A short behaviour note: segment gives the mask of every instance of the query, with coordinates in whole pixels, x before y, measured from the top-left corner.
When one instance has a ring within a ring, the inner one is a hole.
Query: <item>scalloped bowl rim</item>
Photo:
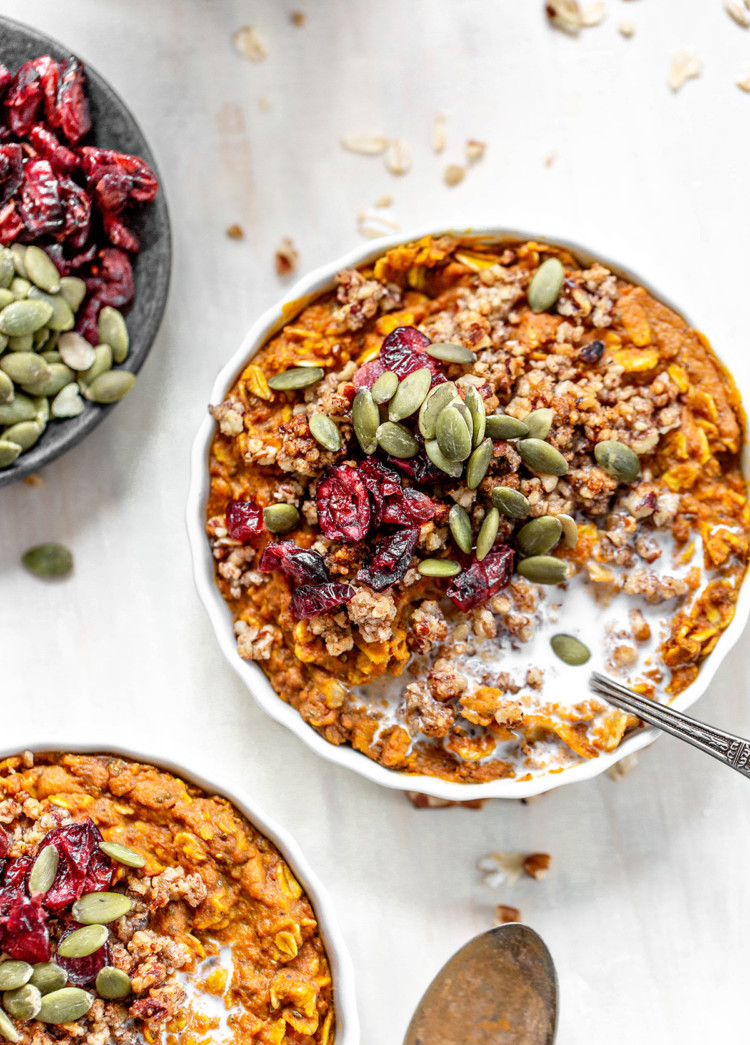
[[[209,487],[208,456],[216,424],[207,411],[193,442],[186,522],[192,555],[195,584],[225,658],[244,683],[257,704],[275,720],[288,728],[324,759],[354,771],[373,782],[392,789],[419,792],[441,799],[460,801],[493,798],[528,798],[567,784],[589,780],[653,742],[660,734],[660,730],[645,728],[631,734],[614,751],[560,770],[551,770],[525,781],[507,777],[474,785],[388,769],[348,745],[331,745],[302,719],[300,714],[278,696],[258,664],[244,661],[237,652],[230,611],[214,581],[214,563],[205,534],[205,507]],[[674,304],[631,269],[565,236],[540,235],[508,227],[478,225],[441,228],[431,225],[359,246],[333,261],[319,266],[300,279],[278,302],[260,315],[216,378],[211,395],[211,404],[220,403],[242,369],[268,338],[314,297],[332,287],[335,273],[370,262],[391,248],[429,235],[456,234],[483,240],[501,239],[547,243],[564,247],[585,263],[599,261],[618,274],[648,290],[697,329],[683,309]],[[685,710],[704,694],[723,660],[739,638],[750,615],[750,585],[743,580],[733,619],[702,666],[697,679],[670,704],[676,709]],[[747,441],[743,448],[743,471],[747,477],[750,469]],[[727,371],[731,373],[712,343],[712,350]]]
[[[35,754],[47,753],[92,754],[112,755],[154,765],[190,782],[208,793],[225,797],[266,837],[276,846],[302,886],[314,909],[332,972],[336,1034],[336,1045],[360,1045],[360,1031],[352,961],[341,931],[332,900],[325,887],[310,866],[299,845],[291,834],[263,811],[244,789],[228,781],[209,766],[205,773],[197,773],[168,756],[143,752],[105,742],[100,744],[72,742],[68,744],[55,737],[28,744],[0,748],[0,759],[11,757],[28,750]]]

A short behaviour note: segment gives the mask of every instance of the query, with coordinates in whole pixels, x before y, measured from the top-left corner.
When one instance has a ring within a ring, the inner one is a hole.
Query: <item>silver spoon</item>
[[[750,741],[704,723],[651,699],[646,698],[621,684],[594,671],[590,678],[591,688],[610,703],[637,716],[646,722],[690,744],[736,770],[746,777],[750,777]]]
[[[520,923],[507,923],[480,934],[459,950],[440,970],[422,997],[409,1026],[404,1045],[511,1045],[553,1045],[557,1023],[558,985],[554,964],[547,948],[536,932]]]

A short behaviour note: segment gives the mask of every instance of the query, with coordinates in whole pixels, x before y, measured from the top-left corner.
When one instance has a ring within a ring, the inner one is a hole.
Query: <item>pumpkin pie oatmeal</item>
[[[278,694],[331,744],[349,744],[386,767],[465,783],[551,772],[614,749],[638,721],[586,692],[589,668],[610,672],[654,699],[670,700],[690,684],[733,616],[747,561],[750,514],[739,460],[744,424],[738,392],[703,336],[647,291],[596,263],[585,267],[563,248],[544,244],[442,236],[397,246],[364,267],[339,273],[335,287],[299,307],[246,365],[223,402],[211,409],[218,424],[211,451],[207,526],[220,590],[232,611],[239,655],[260,665]]]
[[[76,1040],[92,1045],[129,1045],[140,1041],[158,1045],[196,1045],[208,1041],[233,1045],[255,1042],[267,1045],[323,1045],[334,1041],[334,1021],[330,970],[311,905],[278,851],[224,798],[212,796],[158,768],[108,755],[26,755],[0,761],[0,1040],[35,1045]]]

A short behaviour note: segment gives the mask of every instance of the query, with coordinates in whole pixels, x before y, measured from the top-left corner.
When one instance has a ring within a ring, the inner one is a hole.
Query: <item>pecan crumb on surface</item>
[[[465,148],[466,159],[469,164],[473,164],[479,162],[484,156],[486,149],[486,143],[473,139],[468,139]]]
[[[457,164],[449,164],[446,168],[444,174],[444,181],[449,187],[453,187],[459,184],[464,180],[466,172],[465,168],[461,165]]]
[[[25,485],[34,488],[41,488],[44,484],[44,478],[38,473],[34,472],[24,477],[23,481]]]
[[[290,16],[290,22],[297,27],[304,27],[306,20],[306,16],[304,12],[298,11],[293,11]]]
[[[264,34],[252,26],[242,26],[233,33],[233,42],[238,53],[249,60],[255,62],[262,62],[268,55],[269,51],[268,42]]]
[[[244,230],[242,226],[236,223],[227,227],[226,232],[227,238],[238,240],[244,239]]]
[[[281,242],[275,253],[275,269],[278,276],[283,277],[292,273],[297,270],[299,259],[299,255],[290,237],[285,237]]]
[[[548,874],[551,861],[550,855],[545,853],[532,853],[527,856],[524,861],[524,869],[525,873],[536,880],[540,880]]]
[[[515,907],[503,904],[496,905],[496,924],[503,924],[521,922],[522,918],[520,910]]]

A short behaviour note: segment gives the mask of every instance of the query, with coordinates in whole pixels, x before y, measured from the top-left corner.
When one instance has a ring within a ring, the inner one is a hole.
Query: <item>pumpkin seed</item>
[[[0,404],[3,405],[11,403],[14,397],[14,388],[13,383],[9,376],[2,371],[0,371]]]
[[[16,393],[13,399],[8,403],[0,405],[0,425],[11,425],[23,421],[31,420],[35,418],[36,408],[32,400],[26,396]],[[1,370],[1,375],[5,376]]]
[[[578,529],[576,523],[572,517],[566,514],[561,514],[557,516],[561,524],[564,542],[569,547],[574,548],[577,543]]]
[[[2,434],[2,440],[17,444],[22,451],[26,451],[32,447],[37,442],[44,430],[44,425],[35,420],[20,422],[5,429]]]
[[[557,517],[551,516],[542,516],[531,520],[520,529],[517,535],[518,546],[524,556],[543,555],[554,547],[558,542],[562,533],[562,525]]]
[[[58,944],[57,952],[60,956],[68,958],[80,958],[89,956],[102,947],[108,939],[109,931],[106,925],[100,924],[87,924],[82,928],[75,930]]]
[[[50,374],[38,380],[23,383],[23,391],[33,396],[54,396],[74,380],[74,372],[63,363],[48,364]]]
[[[51,414],[53,418],[60,419],[78,416],[82,413],[85,408],[85,403],[81,397],[79,387],[74,383],[70,383],[63,388],[53,399],[51,405]]]
[[[42,999],[42,1006],[36,1018],[42,1022],[56,1024],[71,1022],[79,1019],[89,1011],[94,1001],[94,996],[79,988],[73,987],[65,987],[47,994]],[[88,930],[79,930],[80,933]]]
[[[49,364],[62,362],[59,352],[54,349],[46,349],[44,351],[39,353],[44,360]]]
[[[67,574],[73,569],[73,557],[69,549],[59,544],[53,543],[47,543],[30,548],[22,557],[22,563],[29,571],[40,577],[62,576]]]
[[[47,845],[41,851],[37,857],[31,870],[28,881],[28,889],[32,893],[46,894],[52,885],[56,875],[59,863],[59,853],[53,845]]]
[[[90,384],[101,374],[111,369],[113,364],[113,354],[109,344],[101,344],[94,349],[94,362],[89,368],[80,372],[78,376],[80,381],[85,384]]]
[[[15,275],[15,267],[11,251],[6,247],[0,247],[0,288],[8,288]]]
[[[53,312],[52,307],[45,301],[25,299],[12,302],[0,311],[0,332],[10,336],[17,336],[32,333],[48,324]]]
[[[146,858],[139,853],[121,844],[107,841],[99,843],[99,848],[107,855],[114,860],[128,867],[140,868],[146,865]]]
[[[471,452],[471,436],[464,420],[456,406],[451,405],[445,408],[439,415],[436,425],[436,437],[439,448],[447,460],[454,462],[466,461]]]
[[[18,1043],[21,1039],[12,1022],[5,1012],[0,1009],[0,1035],[6,1040],[13,1043]]]
[[[13,960],[8,960],[0,963],[0,991],[14,990],[24,985],[32,979],[33,969],[30,964],[23,961]]]
[[[17,384],[32,383],[51,376],[50,368],[42,358],[35,353],[26,351],[13,353],[0,359],[0,368]]]
[[[493,445],[492,440],[488,438],[473,451],[468,461],[466,473],[466,480],[468,488],[472,490],[476,489],[486,474],[492,457],[492,453]]]
[[[464,421],[468,431],[470,439],[473,439],[473,419],[470,410],[464,401],[460,396],[456,396],[452,402],[449,405],[457,410]]]
[[[572,666],[584,665],[591,657],[591,652],[587,646],[574,636],[566,634],[557,634],[550,639],[550,643],[555,654],[565,663]]]
[[[528,429],[528,437],[544,440],[549,433],[554,417],[554,410],[547,408],[541,408],[533,411],[524,418],[524,422]]]
[[[516,446],[524,463],[535,471],[542,474],[560,476],[568,473],[568,464],[562,454],[548,443],[540,439],[531,438],[520,440]]]
[[[42,1001],[42,996],[37,987],[29,983],[21,987],[3,994],[3,1004],[6,1011],[14,1018],[25,1021],[35,1019],[41,1009]]]
[[[101,374],[88,386],[84,394],[88,399],[101,404],[108,404],[120,400],[131,391],[136,382],[136,376],[128,371],[118,370],[112,370]]]
[[[567,563],[553,556],[547,555],[537,555],[522,560],[518,563],[517,572],[523,577],[531,582],[554,585],[559,584],[567,580],[569,575],[569,568]]]
[[[323,378],[324,372],[322,368],[315,366],[294,367],[279,373],[267,379],[268,387],[276,391],[295,390],[313,385]]]
[[[133,903],[131,899],[123,894],[115,892],[97,892],[82,895],[72,906],[72,912],[74,919],[83,925],[103,925],[117,920],[125,915],[132,909]]]
[[[50,295],[34,286],[30,288],[27,299],[47,303],[53,309],[52,314],[46,325],[53,331],[71,331],[75,324],[75,317],[70,307],[60,294]]]
[[[532,278],[527,291],[527,297],[530,308],[537,313],[548,310],[556,303],[562,288],[565,276],[563,265],[557,258],[547,258],[539,267]]]
[[[334,452],[340,449],[342,444],[340,432],[334,421],[326,414],[319,412],[313,414],[309,419],[309,426],[311,434],[316,441],[327,450]]]
[[[528,434],[528,429],[525,423],[507,414],[497,414],[487,417],[486,424],[486,434],[493,439],[500,439],[504,440],[520,438],[525,438]]]
[[[109,1000],[123,999],[131,993],[132,985],[129,976],[122,970],[112,967],[104,967],[97,975],[95,983],[98,994],[103,998]]]
[[[528,515],[531,507],[527,498],[519,491],[510,487],[498,486],[493,489],[491,495],[492,503],[505,516],[512,519],[520,519]]]
[[[428,558],[420,562],[417,568],[419,573],[424,576],[435,577],[452,577],[457,575],[461,570],[461,566],[458,562],[448,559]]]
[[[391,421],[399,421],[410,416],[417,411],[422,404],[430,388],[433,373],[426,367],[412,372],[401,381],[388,407],[388,416]]]
[[[430,391],[421,406],[418,421],[419,431],[425,439],[434,439],[437,419],[441,413],[457,395],[457,389],[454,383],[448,382],[436,386]]]
[[[70,331],[62,334],[58,340],[58,350],[63,361],[75,371],[84,371],[91,367],[96,360],[94,346],[87,340],[77,333]]]
[[[475,362],[477,358],[476,353],[467,347],[458,344],[438,342],[427,346],[424,350],[427,354],[434,358],[445,362],[462,364],[466,364]]]
[[[438,468],[446,474],[454,478],[461,477],[463,470],[463,462],[451,462],[445,457],[439,447],[437,440],[433,439],[425,441],[425,451],[430,461]]]
[[[448,522],[451,533],[459,549],[469,555],[472,549],[473,537],[471,522],[468,514],[464,508],[458,504],[454,504],[450,510],[448,518]]]
[[[491,507],[488,511],[482,523],[477,537],[476,548],[476,557],[477,561],[482,561],[489,552],[494,544],[498,533],[500,518],[500,514],[497,508]]]
[[[386,371],[374,382],[371,392],[374,402],[379,405],[389,402],[395,394],[399,384],[398,376],[392,371]]]
[[[631,448],[617,441],[607,440],[596,444],[594,451],[596,460],[600,467],[611,476],[621,482],[632,482],[640,475],[640,460]]]
[[[39,352],[45,347],[52,333],[52,331],[47,327],[42,327],[31,336],[33,349]]]
[[[16,275],[21,278],[26,279],[27,275],[25,267],[25,257],[26,247],[18,242],[11,245],[10,250],[13,258]]]
[[[264,523],[266,527],[270,532],[283,534],[289,532],[298,526],[300,519],[300,515],[298,510],[294,505],[282,503],[271,505],[264,509]]]
[[[104,306],[99,313],[97,323],[97,329],[100,344],[106,344],[111,347],[113,358],[118,365],[124,362],[129,352],[129,336],[124,318],[119,310],[111,306]]]
[[[34,245],[29,245],[26,249],[24,256],[24,267],[28,278],[39,288],[50,293],[57,293],[61,290],[60,275],[54,263],[44,250]]]
[[[31,334],[27,334],[22,336],[8,337],[8,341],[7,346],[10,351],[17,352],[30,352],[34,351],[34,341],[35,335]],[[47,328],[40,328],[44,330]]]
[[[377,434],[380,418],[379,410],[373,399],[372,393],[364,387],[359,389],[354,399],[352,407],[352,422],[355,434],[363,452],[368,455],[373,453],[378,445]]]
[[[38,396],[31,399],[35,409],[33,420],[37,421],[39,424],[46,425],[50,416],[49,400],[43,396]]]
[[[16,276],[12,281],[9,288],[11,291],[15,301],[26,299],[31,288],[32,284],[27,279]]]
[[[43,996],[61,988],[67,983],[68,973],[54,962],[47,962],[45,963],[39,963],[33,966],[33,972],[29,982],[36,986]]]
[[[6,468],[15,461],[22,451],[20,447],[16,443],[4,440],[0,438],[0,468]]]
[[[0,309],[13,302],[15,299],[10,289],[6,288],[0,288]]]
[[[65,276],[60,279],[60,294],[74,312],[77,312],[86,295],[87,288],[84,280],[77,277]]]
[[[387,454],[400,459],[407,459],[416,455],[420,450],[419,444],[413,435],[406,427],[391,421],[386,421],[377,428],[376,437],[379,445]]]
[[[478,447],[484,438],[486,429],[486,412],[483,398],[474,386],[469,386],[466,392],[465,403],[471,415],[473,424],[473,434],[472,441],[474,447]]]

